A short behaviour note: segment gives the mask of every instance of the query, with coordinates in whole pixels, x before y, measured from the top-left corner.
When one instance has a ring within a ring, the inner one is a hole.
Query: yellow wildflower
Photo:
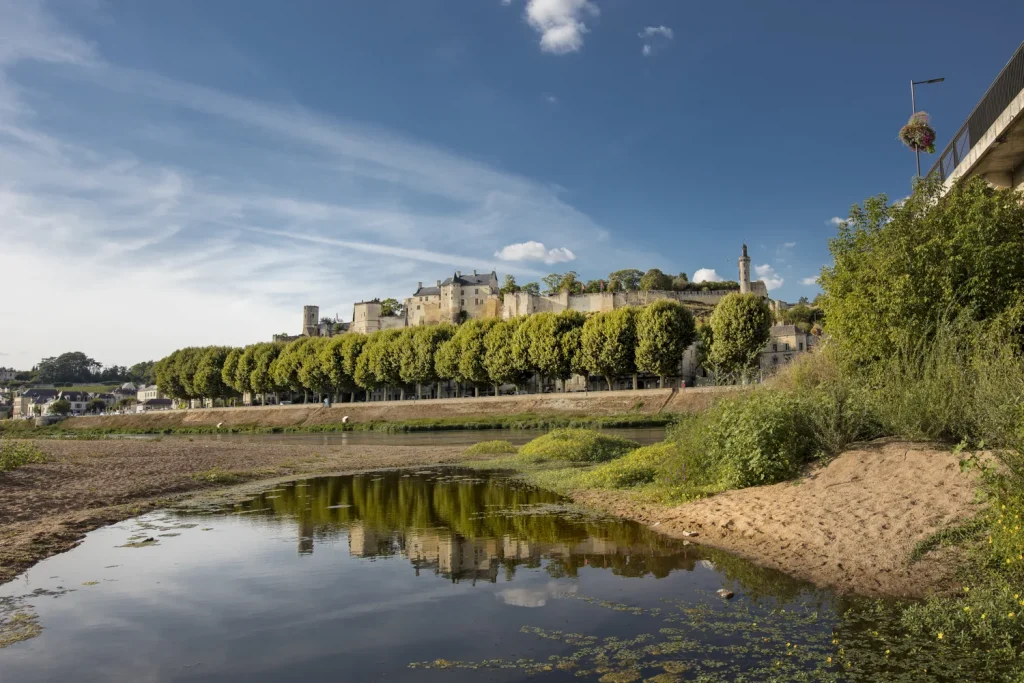
[[[937,638],[938,640],[942,640],[944,636],[944,632],[940,632],[937,634]]]

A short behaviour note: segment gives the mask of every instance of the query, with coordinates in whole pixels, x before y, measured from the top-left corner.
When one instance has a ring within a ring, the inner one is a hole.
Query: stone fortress
[[[471,276],[455,270],[453,276],[426,287],[420,282],[414,294],[404,300],[404,312],[400,315],[384,315],[380,299],[355,303],[351,322],[320,322],[318,306],[304,306],[302,333],[296,336],[275,335],[274,341],[288,341],[303,336],[330,336],[347,332],[370,333],[383,330],[444,323],[459,323],[469,319],[500,317],[506,319],[535,313],[574,310],[588,313],[609,311],[627,306],[643,306],[659,299],[699,302],[713,306],[735,290],[725,289],[690,290],[686,291],[662,290],[605,292],[574,294],[564,291],[551,295],[538,295],[520,291],[502,296],[496,272],[480,273],[474,270]],[[752,293],[768,300],[768,291],[764,281],[751,281],[751,260],[747,253],[747,248],[744,244],[738,263],[740,293]]]

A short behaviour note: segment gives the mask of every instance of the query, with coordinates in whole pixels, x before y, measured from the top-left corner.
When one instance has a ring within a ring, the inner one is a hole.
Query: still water
[[[76,549],[43,562],[0,590],[0,610],[28,615],[42,628],[40,635],[0,650],[0,680],[24,683],[40,681],[508,681],[843,680],[836,635],[842,602],[832,595],[725,554],[661,536],[635,523],[585,515],[566,507],[557,495],[520,484],[502,475],[448,468],[313,478],[278,486],[237,505],[189,513],[159,512],[96,530]],[[723,588],[736,592],[731,601],[715,594]]]

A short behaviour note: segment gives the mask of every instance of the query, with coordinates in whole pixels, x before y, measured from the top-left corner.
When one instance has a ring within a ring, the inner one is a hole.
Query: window
[[[778,357],[773,355],[772,360],[773,365],[777,365],[778,363]]]
[[[804,344],[803,342],[799,342],[798,347],[799,345],[799,351],[803,351],[804,349]]]
[[[419,305],[417,305],[416,308],[416,310],[421,310],[421,306]]]
[[[773,353],[778,351],[778,344],[776,343],[775,342],[772,346]]]
[[[461,299],[460,302],[460,306],[465,306],[465,299]]]
[[[790,349],[790,345],[788,342],[784,344],[784,349],[785,351],[789,351]]]

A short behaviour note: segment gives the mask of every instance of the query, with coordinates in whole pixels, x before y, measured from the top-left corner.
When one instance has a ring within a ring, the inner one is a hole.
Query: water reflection
[[[584,515],[567,508],[558,495],[511,481],[503,475],[453,469],[413,473],[394,472],[319,478],[286,484],[232,507],[230,511],[263,524],[269,517],[295,522],[298,554],[311,555],[319,542],[335,544],[344,536],[350,556],[369,559],[393,556],[405,557],[418,575],[428,571],[452,581],[497,581],[500,574],[510,581],[519,567],[542,568],[553,578],[576,577],[582,567],[604,568],[623,576],[666,576],[675,569],[692,570],[701,556],[694,545],[662,537],[635,523]]]

